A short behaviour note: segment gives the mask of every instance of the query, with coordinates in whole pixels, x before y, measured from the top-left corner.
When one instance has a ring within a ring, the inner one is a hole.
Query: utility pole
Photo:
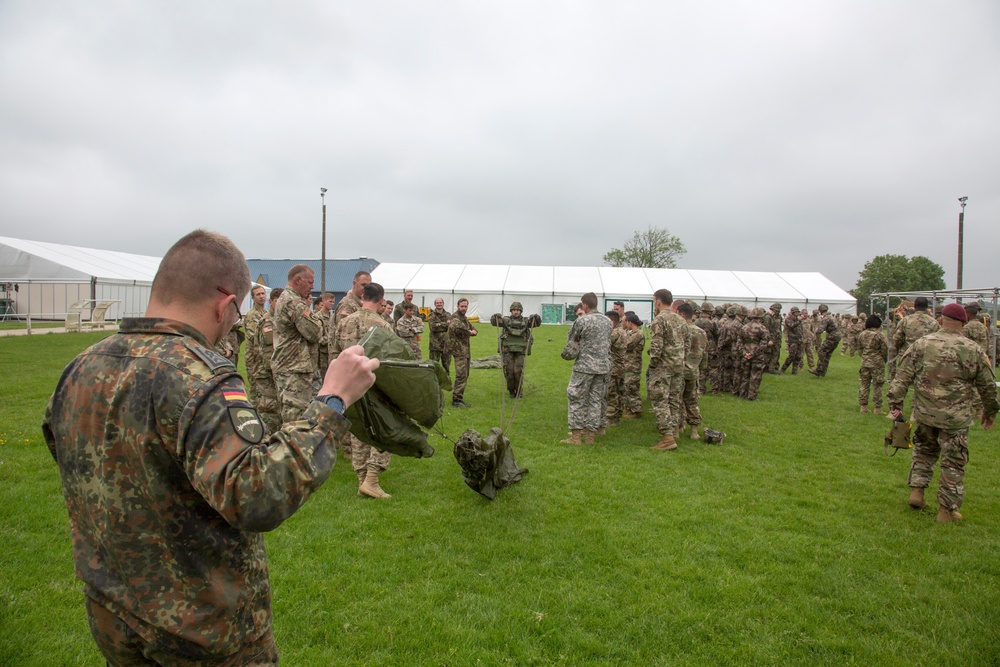
[[[321,292],[326,292],[326,214],[325,195],[328,188],[320,187],[322,206],[322,246],[321,269]]]
[[[957,284],[956,289],[961,290],[963,286],[963,248],[964,226],[964,211],[968,198],[966,195],[958,199],[961,205],[961,209],[959,217],[958,238],[958,252],[957,275]]]

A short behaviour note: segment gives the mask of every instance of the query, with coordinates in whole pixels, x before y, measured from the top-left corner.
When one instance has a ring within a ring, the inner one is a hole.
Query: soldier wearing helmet
[[[493,326],[499,328],[498,339],[498,351],[501,355],[504,374],[508,392],[511,398],[519,398],[521,394],[525,357],[530,354],[533,340],[531,329],[541,324],[541,319],[536,313],[527,318],[523,317],[523,308],[521,302],[515,301],[510,304],[510,316],[503,316],[499,313],[492,316],[490,321]]]
[[[748,400],[755,400],[757,396],[762,377],[770,360],[771,350],[773,344],[768,329],[764,323],[765,309],[756,306],[748,312],[747,321],[740,330],[741,372],[737,395]]]
[[[699,375],[699,393],[705,393],[707,389],[707,383],[710,379],[714,389],[717,385],[717,374],[719,363],[719,358],[717,345],[719,332],[719,323],[712,317],[716,309],[711,303],[706,301],[701,306],[701,314],[692,324],[704,331],[707,339],[705,352],[706,368]]]
[[[826,333],[825,338],[818,351],[816,368],[809,371],[818,377],[824,377],[828,369],[830,358],[840,342],[841,335],[833,318],[828,312],[829,308],[826,304],[820,304],[816,333],[817,340],[821,334]]]
[[[805,332],[803,319],[800,314],[799,308],[793,306],[784,321],[784,330],[788,353],[785,361],[779,372],[784,373],[788,367],[792,366],[792,375],[797,374],[802,365],[803,357],[803,336]]]
[[[771,348],[770,355],[766,372],[770,374],[779,374],[782,328],[781,304],[776,302],[771,304],[764,316],[763,321],[768,331],[773,344]]]

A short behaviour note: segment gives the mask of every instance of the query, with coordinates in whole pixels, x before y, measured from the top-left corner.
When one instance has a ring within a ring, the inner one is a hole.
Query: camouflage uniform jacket
[[[711,358],[716,354],[719,330],[718,323],[713,319],[709,317],[700,317],[694,320],[694,325],[701,329],[706,335],[706,357]]]
[[[444,352],[448,350],[448,327],[451,314],[444,310],[440,313],[433,309],[428,316],[428,326],[430,330],[429,351]]]
[[[255,335],[256,341],[256,345],[260,353],[261,361],[253,377],[260,379],[270,378],[274,375],[271,370],[271,362],[273,355],[274,346],[273,321],[269,312],[265,311],[264,315],[261,319],[257,327]]]
[[[806,345],[811,341],[815,342],[815,338],[813,328],[813,321],[808,317],[799,319],[801,332],[801,342]],[[787,328],[787,321],[786,326]],[[786,338],[787,340],[787,333]]]
[[[772,341],[780,341],[782,332],[782,319],[780,314],[775,314],[772,310],[768,309],[764,315],[763,319],[763,323],[768,331]]]
[[[395,332],[402,338],[411,344],[415,344],[417,339],[424,331],[424,324],[421,318],[414,315],[410,317],[402,317],[397,320],[395,324]]]
[[[618,378],[624,376],[627,351],[627,331],[620,327],[614,327],[610,335],[610,344],[611,376]]]
[[[768,360],[772,348],[768,344],[771,340],[771,335],[767,328],[762,321],[754,319],[747,321],[740,330],[739,336],[741,344],[741,353],[744,359],[749,354],[751,362],[762,363]]]
[[[261,307],[255,304],[244,318],[244,326],[246,334],[245,355],[245,364],[248,377],[255,377],[259,371],[262,360],[260,348],[257,339],[257,331],[261,322],[266,315],[266,311]]]
[[[708,337],[704,330],[692,323],[686,323],[688,331],[690,343],[687,350],[685,361],[685,379],[693,379],[698,377],[699,371],[707,368],[707,345]]]
[[[449,322],[448,334],[449,342],[449,351],[455,358],[471,358],[471,351],[470,340],[472,327],[465,315],[457,311],[452,316]]]
[[[595,375],[609,374],[611,370],[610,349],[610,338],[613,327],[611,320],[600,312],[593,311],[574,321],[567,339],[577,339],[580,343],[580,353],[573,366],[573,372],[577,372]]]
[[[803,340],[804,329],[803,322],[796,314],[791,313],[785,318],[784,325],[784,329],[786,341],[790,344],[801,344]]]
[[[989,334],[988,330],[983,322],[976,320],[970,320],[964,327],[962,332],[964,336],[975,342],[979,345],[983,352],[988,354],[989,344]]]
[[[331,346],[331,359],[335,358],[342,351],[358,343],[370,328],[377,326],[393,331],[393,325],[386,320],[383,316],[371,310],[361,308],[360,310],[339,321]]]
[[[894,334],[893,341],[898,352],[902,353],[916,340],[923,336],[939,330],[939,323],[925,311],[918,311],[911,315],[907,315],[899,324]]]
[[[394,323],[395,323],[404,316],[405,308],[406,304],[407,305],[413,306],[414,312],[415,313],[419,312],[417,308],[412,302],[406,301],[402,301],[394,307],[392,318]]]
[[[917,339],[898,360],[896,374],[888,393],[889,409],[901,409],[910,383],[914,384],[913,419],[918,423],[947,430],[960,430],[970,427],[974,419],[971,391],[978,391],[983,403],[983,409],[987,418],[995,418],[999,408],[994,376],[988,360],[976,344],[955,331],[941,330]]]
[[[623,330],[623,335],[625,342],[625,355],[624,366],[627,371],[634,373],[640,373],[642,369],[643,358],[642,356],[645,345],[645,337],[641,329]]]
[[[520,353],[530,355],[533,342],[532,328],[540,325],[540,318],[536,315],[514,317],[495,314],[490,319],[492,325],[501,329],[498,341],[498,352]]]
[[[728,317],[720,322],[719,327],[718,342],[717,342],[719,353],[725,355],[734,353],[735,341],[738,335],[738,331],[741,325],[738,325],[735,316]]]
[[[274,352],[272,358],[272,372],[276,374],[289,373],[311,373],[315,371],[314,350],[319,341],[320,333],[319,323],[309,311],[309,302],[298,295],[289,287],[283,292],[274,306],[272,315],[274,330]]]
[[[348,292],[342,300],[337,305],[333,312],[331,319],[332,326],[331,329],[335,331],[337,326],[341,320],[358,311],[362,308],[362,303],[360,298],[355,296],[353,292]]]
[[[888,358],[888,343],[885,335],[880,329],[874,328],[872,329],[866,329],[859,334],[857,341],[858,350],[861,357],[861,366],[865,368],[876,369],[883,369],[884,365]]]
[[[815,334],[818,340],[820,335],[825,332],[827,341],[840,341],[842,336],[833,317],[828,314],[820,316],[815,330]]]
[[[321,402],[312,401],[301,420],[261,442],[264,430],[245,392],[245,384],[231,363],[211,351],[203,334],[180,322],[149,318],[126,318],[118,332],[84,351],[66,367],[47,407],[42,427],[47,446],[58,464],[71,527],[76,574],[84,583],[84,593],[118,616],[148,642],[195,659],[227,655],[266,632],[271,624],[271,596],[262,532],[272,530],[294,513],[325,482],[336,460],[335,441],[347,436],[349,422]]]
[[[650,325],[650,331],[651,337],[649,351],[651,367],[662,367],[672,373],[679,373],[683,371],[689,335],[685,320],[668,308],[664,308],[654,318]]]

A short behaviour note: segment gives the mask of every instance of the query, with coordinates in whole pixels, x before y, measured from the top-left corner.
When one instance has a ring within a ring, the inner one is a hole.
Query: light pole
[[[961,205],[961,209],[959,217],[958,240],[958,252],[957,275],[957,285],[956,289],[961,290],[963,285],[963,248],[964,226],[964,211],[968,198],[966,195],[958,199]]]
[[[326,214],[325,195],[328,188],[320,187],[322,206],[322,246],[321,269],[321,292],[326,292]]]

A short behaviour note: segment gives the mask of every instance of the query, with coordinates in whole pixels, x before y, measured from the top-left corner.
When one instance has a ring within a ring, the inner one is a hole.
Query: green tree
[[[941,266],[924,256],[916,256],[909,258],[903,255],[889,255],[878,256],[866,263],[859,276],[856,286],[851,292],[854,297],[858,299],[858,308],[863,311],[868,309],[872,294],[894,291],[914,291],[941,290],[945,288],[944,270]],[[885,301],[875,303],[875,311],[885,316]],[[901,300],[897,298],[891,298],[891,307],[895,307]]]
[[[634,232],[632,239],[625,243],[624,248],[614,248],[603,256],[603,261],[610,266],[619,267],[664,268],[675,268],[679,258],[686,253],[686,249],[679,238],[670,234],[668,230],[657,227],[649,226],[647,230]]]

